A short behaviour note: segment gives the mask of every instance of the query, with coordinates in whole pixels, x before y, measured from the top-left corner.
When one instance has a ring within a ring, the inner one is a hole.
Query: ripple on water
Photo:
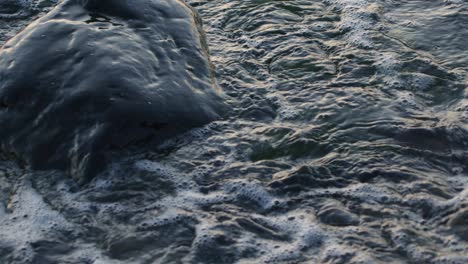
[[[450,0],[423,1],[343,0],[306,1],[262,1],[196,0],[188,2],[195,6],[203,20],[218,81],[234,110],[228,118],[171,139],[154,151],[118,156],[110,169],[83,187],[55,172],[28,172],[30,185],[16,179],[25,173],[10,164],[0,168],[0,201],[7,205],[11,199],[15,204],[0,210],[0,234],[0,261],[30,263],[33,258],[65,262],[114,263],[393,263],[468,263],[467,215],[468,201],[468,120],[466,40],[466,1]],[[37,231],[33,219],[56,218],[57,227]],[[7,228],[19,229],[19,222],[29,227],[19,231],[31,234],[23,239],[14,236]],[[13,222],[10,217],[25,213],[30,217]],[[72,229],[74,239],[66,240],[68,227]],[[28,253],[21,255],[20,241]]]

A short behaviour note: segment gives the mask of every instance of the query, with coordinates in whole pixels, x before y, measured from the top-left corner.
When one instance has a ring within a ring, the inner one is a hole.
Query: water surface
[[[462,0],[402,1],[374,0],[273,1],[248,0],[240,1],[215,0],[211,1],[188,1],[202,16],[212,61],[216,69],[217,80],[233,110],[228,117],[167,141],[157,149],[117,157],[109,169],[86,186],[79,186],[60,172],[24,170],[9,161],[2,162],[0,172],[0,260],[6,263],[457,263],[468,263],[468,98],[467,79],[468,3]],[[2,37],[14,33],[15,29],[1,29]],[[17,20],[30,21],[30,15]]]

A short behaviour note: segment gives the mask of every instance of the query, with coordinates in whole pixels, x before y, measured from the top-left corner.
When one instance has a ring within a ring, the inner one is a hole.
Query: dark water
[[[259,0],[231,1],[208,1],[189,1],[202,17],[217,81],[233,110],[226,118],[177,136],[148,151],[143,149],[115,157],[106,171],[82,187],[61,171],[33,171],[22,168],[6,157],[0,168],[0,263],[367,263],[468,263],[468,94],[467,83],[468,61],[468,2],[460,0],[403,1],[373,0],[275,1]],[[32,5],[38,1],[19,1],[7,8],[9,1],[0,1],[2,14],[17,14],[15,18],[2,16],[2,39],[16,34],[23,26],[9,23],[9,19],[26,24],[46,10]],[[12,11],[20,2],[22,7]]]

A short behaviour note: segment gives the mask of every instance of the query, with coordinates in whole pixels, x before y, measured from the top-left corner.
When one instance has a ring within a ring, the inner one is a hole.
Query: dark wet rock
[[[149,141],[157,142],[194,127],[201,126],[220,117],[225,108],[221,101],[215,84],[200,21],[190,8],[181,1],[163,1],[149,0],[134,2],[123,0],[94,1],[66,0],[46,15],[33,23],[6,44],[0,52],[0,138],[3,151],[12,153],[33,169],[56,169],[69,171],[79,182],[85,182],[106,166],[110,152]]]
[[[338,227],[357,225],[359,224],[359,218],[355,215],[347,211],[347,209],[338,204],[330,203],[323,206],[319,212],[317,216],[323,223],[334,226],[340,226]]]

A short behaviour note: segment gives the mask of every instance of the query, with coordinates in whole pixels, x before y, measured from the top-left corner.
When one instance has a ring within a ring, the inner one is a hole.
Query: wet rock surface
[[[340,205],[335,204],[331,203],[332,204],[327,204],[323,205],[317,215],[318,217],[323,223],[334,226],[344,226],[359,225],[359,218],[355,215],[347,211],[347,209]]]
[[[28,166],[34,169],[57,169],[69,171],[79,182],[86,182],[106,166],[108,152],[132,145],[153,141],[160,142],[169,137],[194,127],[201,126],[219,118],[224,110],[214,79],[200,20],[186,4],[180,1],[143,1],[136,3],[123,0],[111,1],[87,1],[70,0],[62,2],[49,13],[33,23],[4,45],[0,53],[0,101],[1,145],[4,152],[10,152]],[[7,8],[9,2],[1,6]]]

